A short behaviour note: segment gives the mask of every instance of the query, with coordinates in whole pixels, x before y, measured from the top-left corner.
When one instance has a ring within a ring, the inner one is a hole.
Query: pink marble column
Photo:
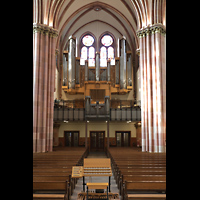
[[[141,88],[141,108],[144,108],[144,92],[142,92],[144,89],[144,71],[143,67],[144,65],[144,61],[143,54],[144,56],[143,49],[143,34],[141,33],[139,33],[140,49],[140,72]],[[144,116],[145,112],[144,114],[144,109],[141,109],[141,135],[142,151],[146,151],[146,145],[144,129]]]
[[[162,24],[155,24],[147,27],[138,31],[138,35],[140,42],[140,60],[141,82],[141,121],[142,143],[142,151],[153,152],[165,152],[166,128],[166,75],[165,52],[165,30]]]
[[[43,108],[43,84],[44,66],[44,36],[43,32],[41,32],[40,37],[40,45],[38,51],[39,49],[39,62],[40,60],[38,67],[39,68],[38,71],[39,71],[38,76],[38,102],[37,107],[38,111],[37,116],[37,152],[42,152],[42,141],[44,136],[43,135],[42,123],[43,117],[42,118]]]
[[[161,92],[162,96],[162,113],[163,125],[162,123],[163,131],[162,129],[163,139],[164,143],[162,148],[164,148],[166,152],[165,144],[166,146],[166,47],[165,49],[166,45],[166,39],[164,34],[161,34],[161,49],[162,61],[161,59],[162,67],[162,89],[161,87],[162,94]]]
[[[151,52],[151,37],[150,32],[148,29],[146,32],[146,38],[147,44],[146,42],[147,50],[147,95],[147,103],[148,107],[147,109],[148,127],[148,151],[151,152],[153,151],[152,142],[152,133],[153,129],[152,116],[153,112],[152,111],[152,78],[152,71]]]
[[[152,117],[153,125],[153,142],[152,140],[154,152],[158,152],[157,146],[158,148],[158,142],[157,138],[158,138],[157,128],[158,124],[157,125],[158,120],[157,111],[157,91],[157,85],[156,66],[155,64],[156,56],[154,52],[155,52],[155,33],[154,35],[155,30],[152,30],[151,41],[152,49],[151,47],[152,57],[152,84],[153,106],[153,119]]]
[[[48,57],[48,73],[47,88],[47,123],[46,128],[47,126],[46,145],[46,150],[49,151],[50,151],[50,141],[49,143],[50,139],[50,106],[51,108],[50,104],[51,88],[51,53],[52,41],[52,37],[49,37],[49,42]]]
[[[158,107],[158,151],[160,152],[164,152],[165,148],[165,137],[166,117],[166,87],[165,66],[166,68],[165,63],[163,66],[163,64],[165,60],[165,54],[162,52],[166,51],[162,49],[166,49],[164,47],[164,37],[166,37],[162,34],[162,30],[160,28],[156,28],[155,34],[156,44],[156,60],[157,80],[157,87]]]
[[[44,96],[43,97],[43,114],[42,112],[43,120],[43,133],[44,137],[42,143],[42,152],[46,152],[47,150],[46,144],[47,140],[47,96],[48,80],[48,58],[49,42],[49,34],[47,31],[45,34],[45,39],[44,54],[45,52],[44,59],[44,72],[43,79],[44,83],[43,92]]]
[[[143,81],[144,85],[143,86],[143,95],[144,93],[143,97],[144,105],[143,103],[144,115],[144,119],[143,117],[144,123],[144,137],[146,145],[145,143],[145,149],[144,147],[143,151],[147,151],[148,149],[148,122],[147,124],[148,120],[147,115],[148,102],[147,95],[148,97],[147,92],[148,92],[147,89],[147,56],[146,52],[147,48],[146,41],[146,34],[144,31],[143,36],[143,60],[144,58],[143,64],[144,62],[143,68],[144,72]]]
[[[50,116],[50,121],[49,138],[49,151],[52,151],[53,149],[53,120],[54,104],[54,96],[55,80],[55,71],[56,67],[55,56],[55,38],[56,37],[52,36],[52,40],[51,57],[51,84],[50,101],[50,113],[49,118]]]
[[[34,37],[33,62],[33,152],[44,152],[53,150],[53,124],[54,100],[55,70],[56,66],[55,59],[55,45],[57,34],[56,30],[44,25],[40,24],[34,24],[33,28],[34,32],[33,37]]]
[[[38,51],[40,43],[40,37],[41,33],[40,32],[36,30],[33,36],[34,38],[34,46],[33,53],[34,51],[33,64],[33,152],[36,152],[37,150],[37,122],[38,108],[37,110],[38,102],[38,85],[39,67],[39,51]]]

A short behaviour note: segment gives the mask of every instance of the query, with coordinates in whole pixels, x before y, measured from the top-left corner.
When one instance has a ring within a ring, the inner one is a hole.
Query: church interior
[[[61,199],[65,200],[86,199],[166,199],[166,0],[33,0],[33,199]]]

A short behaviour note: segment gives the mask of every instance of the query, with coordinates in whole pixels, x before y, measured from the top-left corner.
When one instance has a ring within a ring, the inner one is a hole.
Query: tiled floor
[[[78,194],[79,192],[83,191],[83,179],[81,178],[79,178],[78,183],[77,181],[76,187],[74,191],[72,197],[71,195],[71,200],[77,200]],[[100,177],[85,177],[85,181],[86,183],[89,182],[108,182],[109,177],[104,177],[98,176]],[[104,152],[90,152],[88,156],[88,158],[106,158],[106,156]],[[111,192],[115,193],[119,193],[119,191],[117,187],[116,181],[115,181],[113,176],[111,176]],[[119,196],[121,200],[122,198],[123,197]]]

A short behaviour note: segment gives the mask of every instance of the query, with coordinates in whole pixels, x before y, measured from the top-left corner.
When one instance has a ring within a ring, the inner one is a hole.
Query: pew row
[[[124,184],[124,193],[123,198],[124,200],[133,199],[138,199],[138,197],[145,199],[152,199],[150,198],[157,199],[166,199],[166,181],[155,181],[157,182],[149,181],[125,181]]]

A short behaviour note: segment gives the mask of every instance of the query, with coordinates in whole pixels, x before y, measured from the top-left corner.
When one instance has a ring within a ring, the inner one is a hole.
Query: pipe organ
[[[85,59],[85,65],[80,65],[80,57],[75,57],[76,51],[76,37],[70,36],[68,41],[67,50],[63,51],[63,80],[62,89],[69,94],[84,94],[84,96],[90,96],[90,90],[94,89],[96,90],[101,89],[105,89],[105,95],[111,97],[111,94],[126,94],[133,89],[133,75],[132,70],[133,72],[132,52],[127,50],[127,42],[125,37],[123,37],[119,40],[120,44],[120,57],[115,57],[115,65],[111,65],[111,61],[109,59],[107,62],[107,67],[100,67],[100,52],[97,51],[95,54],[95,66],[92,67],[88,65],[89,61]]]

